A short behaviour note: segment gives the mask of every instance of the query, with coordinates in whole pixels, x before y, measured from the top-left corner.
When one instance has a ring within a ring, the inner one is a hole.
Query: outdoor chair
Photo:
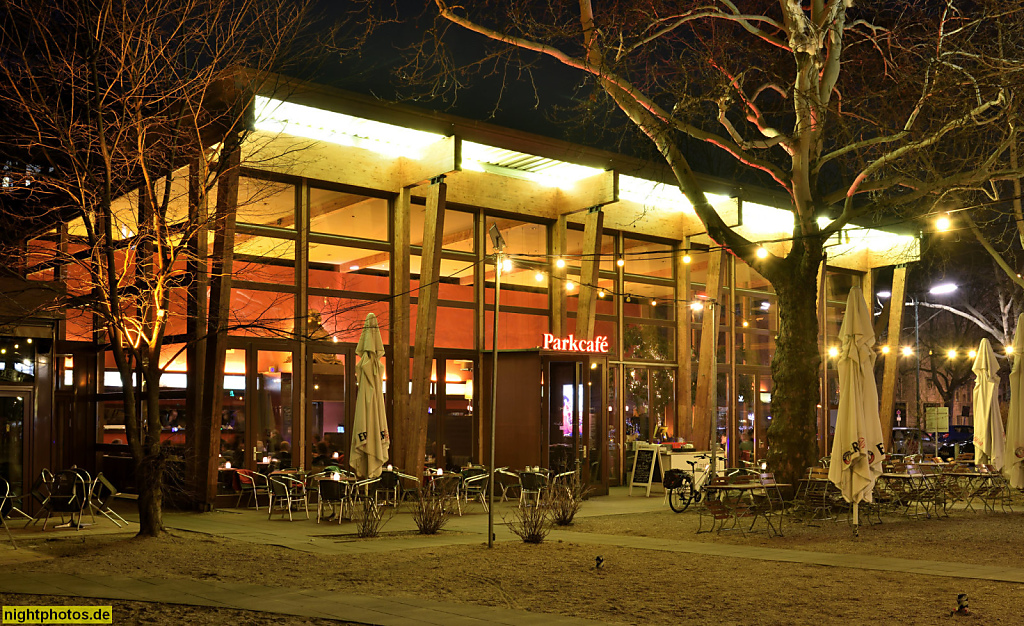
[[[477,473],[473,475],[463,476],[463,482],[462,487],[467,506],[470,500],[474,499],[480,502],[486,512],[488,509],[488,493],[489,475],[485,470],[481,473]]]
[[[254,503],[254,508],[259,511],[259,496],[264,495],[268,496],[268,504],[270,495],[269,488],[268,477],[262,474],[246,469],[235,469],[235,487],[239,493],[235,508],[238,508],[243,497],[248,496]]]
[[[698,509],[698,527],[697,534],[708,533],[714,531],[719,532],[724,529],[726,522],[732,520],[731,528],[736,527],[736,519],[727,501],[722,498],[720,492],[715,490],[728,484],[728,478],[721,476],[713,476],[707,486],[711,489],[704,496]],[[710,524],[709,528],[704,531],[704,526],[706,519]],[[742,527],[740,527],[741,534],[745,534]]]
[[[54,475],[52,489],[40,513],[40,518],[45,511],[43,527],[44,532],[49,519],[53,513],[59,513],[63,524],[64,514],[69,514],[71,518],[71,525],[80,530],[82,526],[82,516],[88,504],[88,488],[81,474],[74,470],[63,470]],[[78,514],[78,522],[75,521],[75,514]]]
[[[275,501],[280,509],[283,505],[282,518],[286,509],[289,521],[293,521],[292,512],[293,506],[302,503],[308,520],[309,518],[307,493],[303,482],[287,475],[277,475],[269,477],[270,497],[268,520],[272,518]]]
[[[53,474],[48,469],[44,468],[34,482],[29,495],[39,506],[40,513],[46,508],[46,503],[52,492],[53,481],[54,479]],[[39,515],[30,518],[26,523],[25,528],[35,524],[40,519]]]
[[[542,494],[547,485],[547,477],[544,473],[529,471],[519,472],[520,490],[520,506],[528,505],[531,498],[535,499],[535,505],[540,506]]]
[[[333,513],[337,517],[339,524],[343,518],[348,495],[348,484],[339,480],[335,480],[330,478],[320,478],[317,482],[317,524],[322,519],[325,505],[330,507]]]
[[[85,499],[86,497],[86,506],[88,507],[88,500],[91,495],[93,480],[89,472],[81,468],[74,466],[72,466],[71,470],[79,475],[86,488]],[[95,514],[90,507],[87,509],[92,519],[92,523],[96,524]]]
[[[995,505],[999,504],[1003,512],[1012,512],[1012,492],[1008,482],[1001,472],[991,465],[983,464],[977,468],[987,479],[975,492],[974,496],[982,501],[987,511],[995,512]]]
[[[0,477],[0,481],[8,485],[7,495],[2,505],[0,505],[0,517],[6,518],[13,514],[19,515],[31,521],[33,518],[21,509],[23,496],[16,493],[15,489],[4,478]]]
[[[752,492],[752,513],[756,516],[760,516],[764,518],[768,527],[768,533],[783,536],[782,528],[783,518],[785,511],[785,501],[773,473],[761,473],[758,478],[763,490]]]
[[[0,522],[7,533],[13,547],[17,550],[17,546],[11,533],[9,528],[6,523],[5,515],[1,513],[7,509],[8,500],[10,496],[10,485],[5,478],[0,477]]]
[[[379,505],[394,505],[397,509],[400,505],[403,493],[402,490],[401,479],[395,470],[385,470],[381,472],[378,480],[373,486],[374,500]]]
[[[127,524],[128,522],[112,509],[110,505],[116,496],[120,493],[116,488],[101,472],[96,477],[90,490],[89,505],[91,511],[98,512],[121,528],[121,523]]]
[[[520,486],[518,475],[510,471],[506,468],[499,468],[495,470],[495,491],[497,495],[500,488],[500,501],[504,502],[511,498],[518,499]]]
[[[455,509],[460,517],[462,514],[462,498],[463,480],[461,475],[452,473],[434,476],[430,483],[430,488],[433,494],[441,499],[447,505],[453,501],[455,504]]]

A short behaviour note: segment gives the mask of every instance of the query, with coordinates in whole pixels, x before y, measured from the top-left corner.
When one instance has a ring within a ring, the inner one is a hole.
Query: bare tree
[[[890,3],[881,0],[675,1],[550,3],[492,0],[460,5],[435,0],[435,25],[404,74],[435,74],[434,94],[448,94],[465,84],[452,76],[461,68],[449,50],[452,27],[477,38],[457,51],[463,56],[481,41],[491,47],[468,64],[473,70],[505,60],[537,75],[546,59],[574,69],[589,80],[653,143],[713,239],[766,277],[778,296],[780,324],[772,367],[774,386],[769,463],[790,482],[818,457],[816,442],[817,381],[820,364],[815,296],[827,240],[858,220],[922,215],[955,190],[987,186],[994,180],[1016,180],[1021,173],[1012,152],[1021,91],[1024,4],[1017,2]],[[684,146],[693,141],[712,145],[735,163],[738,179],[775,186],[788,196],[794,219],[793,240],[776,254],[759,255],[760,244],[731,229],[709,204]]]
[[[255,93],[272,88],[270,70],[280,70],[308,26],[308,5],[284,0],[104,0],[37,2],[3,0],[0,21],[0,107],[5,113],[2,144],[8,166],[0,196],[8,222],[20,218],[21,235],[42,234],[25,247],[29,273],[52,269],[63,287],[54,291],[51,306],[60,310],[79,309],[94,315],[123,383],[126,439],[134,464],[139,495],[140,536],[154,536],[162,532],[162,482],[166,453],[161,443],[160,376],[171,359],[163,343],[172,323],[183,325],[187,306],[181,301],[194,263],[206,268],[207,258],[198,252],[198,240],[223,227],[230,211],[228,174],[238,175],[240,146],[247,133]],[[44,235],[57,223],[65,223],[54,238]]]

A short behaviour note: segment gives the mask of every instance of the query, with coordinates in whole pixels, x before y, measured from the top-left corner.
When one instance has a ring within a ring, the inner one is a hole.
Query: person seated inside
[[[276,456],[279,462],[279,466],[281,469],[292,468],[292,457],[290,449],[290,443],[287,441],[281,441]]]
[[[752,454],[754,449],[754,445],[749,430],[740,430],[740,442],[738,449],[741,459],[747,461],[752,460]]]

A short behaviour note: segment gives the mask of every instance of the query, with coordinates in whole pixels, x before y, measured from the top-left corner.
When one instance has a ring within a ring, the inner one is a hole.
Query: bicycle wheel
[[[690,503],[694,492],[693,479],[688,475],[683,475],[681,484],[677,488],[670,491],[669,496],[669,503],[672,510],[678,514],[686,510]]]

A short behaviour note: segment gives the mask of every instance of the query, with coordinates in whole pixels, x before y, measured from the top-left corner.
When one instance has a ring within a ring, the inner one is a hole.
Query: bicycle
[[[667,470],[663,478],[663,484],[668,494],[670,508],[676,513],[680,513],[686,510],[691,502],[700,502],[704,496],[706,485],[711,481],[711,464],[706,462],[699,476],[696,471],[697,460],[689,460],[690,472],[681,469]],[[704,460],[709,459],[711,455],[701,455],[694,458]]]

